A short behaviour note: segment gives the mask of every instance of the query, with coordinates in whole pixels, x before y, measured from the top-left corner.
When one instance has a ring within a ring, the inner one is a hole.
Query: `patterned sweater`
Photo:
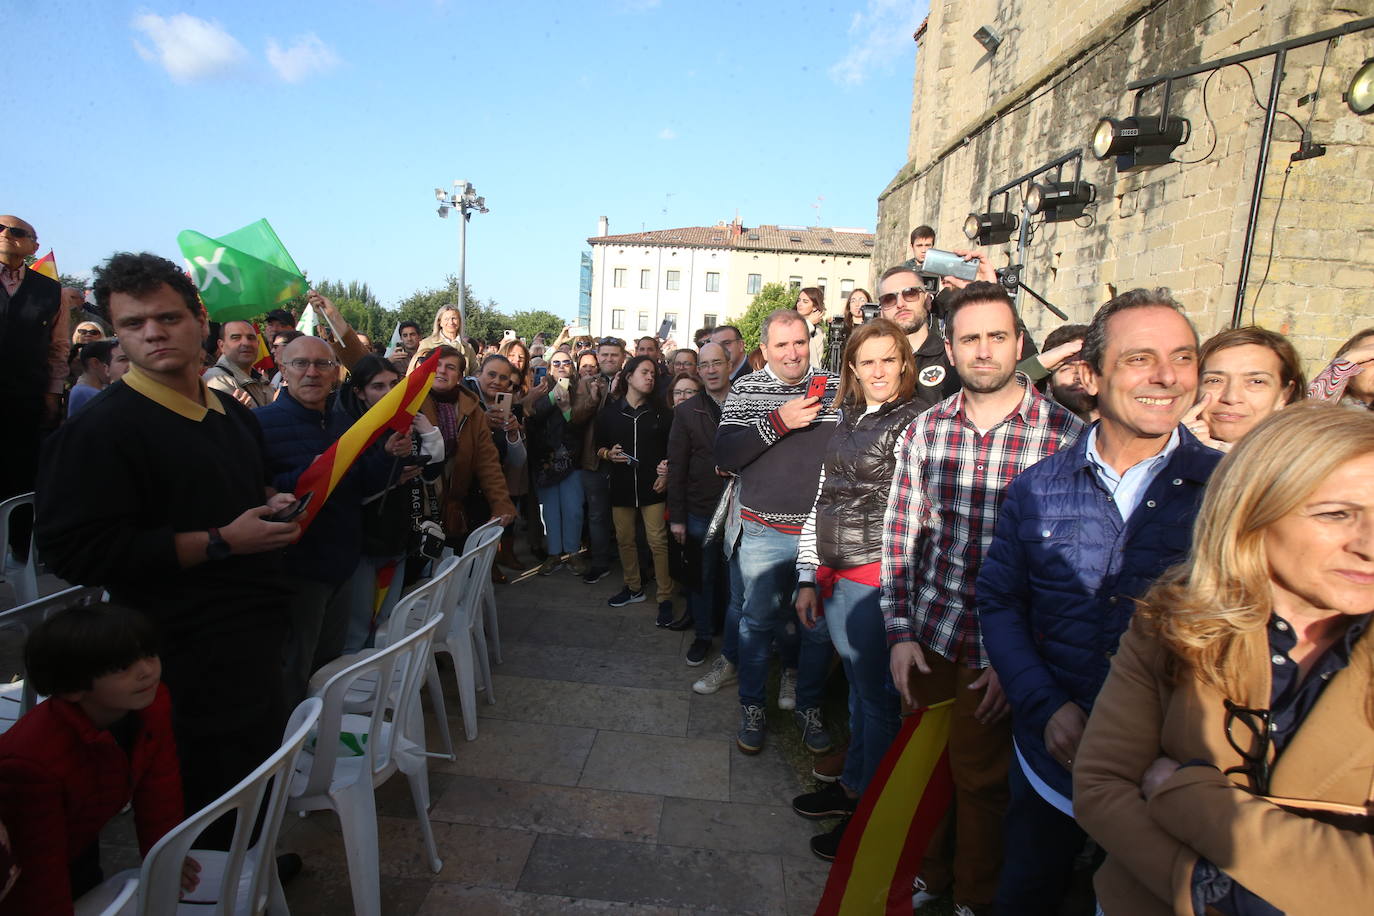
[[[777,411],[785,402],[804,396],[815,372],[814,368],[796,384],[786,385],[766,367],[737,379],[725,404],[715,443],[717,466],[740,477],[741,516],[788,534],[799,535],[813,502],[827,443],[834,429],[837,416],[834,406],[839,377],[828,376],[822,412],[811,426],[793,430],[784,426]]]

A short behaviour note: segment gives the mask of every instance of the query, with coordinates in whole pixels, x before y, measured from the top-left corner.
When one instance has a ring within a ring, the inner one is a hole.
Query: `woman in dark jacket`
[[[549,361],[548,379],[531,390],[536,396],[525,402],[528,464],[532,475],[547,541],[547,556],[538,573],[548,575],[565,566],[578,576],[586,572],[573,558],[580,546],[583,517],[583,491],[578,462],[585,424],[573,424],[572,418],[575,387],[572,383],[574,366],[572,356],[566,350],[557,350]]]
[[[665,506],[666,479],[657,473],[658,464],[666,458],[672,414],[655,396],[656,366],[652,357],[638,356],[629,361],[617,380],[609,403],[595,418],[595,439],[598,457],[610,461],[609,486],[612,513],[625,580],[625,588],[607,602],[614,607],[643,601],[636,543],[636,516],[643,518],[647,540],[653,556],[657,586],[658,625],[665,626],[673,620],[672,598],[674,585],[669,568]]]
[[[799,582],[796,610],[802,626],[814,627],[823,602],[830,637],[842,661],[850,687],[851,737],[843,773],[837,782],[793,800],[794,811],[815,818],[853,809],[899,729],[899,700],[889,681],[887,644],[880,604],[879,570],[888,493],[895,470],[894,444],[925,405],[914,397],[918,373],[909,344],[898,326],[883,318],[856,327],[846,346],[839,393],[840,415],[826,452],[816,500],[801,533],[798,557]],[[833,859],[848,818],[834,829],[812,839],[812,850],[822,858]]]

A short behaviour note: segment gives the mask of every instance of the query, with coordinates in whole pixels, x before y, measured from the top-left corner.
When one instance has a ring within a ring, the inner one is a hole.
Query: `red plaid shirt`
[[[980,669],[988,666],[973,602],[973,591],[980,565],[993,536],[997,514],[1008,483],[1021,471],[1074,442],[1086,427],[1073,413],[1037,392],[1019,371],[1015,378],[1025,389],[1019,406],[982,436],[964,414],[962,390],[920,415],[904,433],[896,448],[897,463],[884,524],[890,535],[883,547],[881,605],[889,645],[912,640],[946,658]]]

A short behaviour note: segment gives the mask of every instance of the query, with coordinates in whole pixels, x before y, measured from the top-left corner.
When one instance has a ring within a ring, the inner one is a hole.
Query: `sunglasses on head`
[[[903,289],[898,292],[892,292],[881,294],[878,298],[878,303],[882,309],[889,310],[896,307],[899,294],[904,302],[915,302],[927,293],[925,286],[911,286]]]
[[[12,226],[4,224],[0,224],[0,235],[6,232],[13,238],[22,239],[20,240],[35,238],[35,234],[28,230],[21,227]]]
[[[611,346],[624,347],[626,343],[622,339],[614,337],[604,337],[597,341],[597,346]]]

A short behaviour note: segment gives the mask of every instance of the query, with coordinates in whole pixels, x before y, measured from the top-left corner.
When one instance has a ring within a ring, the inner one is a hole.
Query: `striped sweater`
[[[814,370],[796,384],[784,384],[766,367],[737,379],[725,404],[716,439],[716,460],[720,469],[739,475],[741,516],[788,534],[799,535],[813,502],[827,443],[834,429],[837,416],[834,406],[839,377],[829,376],[822,411],[816,422],[805,428],[790,430],[782,422],[777,411],[785,402],[805,396]]]

